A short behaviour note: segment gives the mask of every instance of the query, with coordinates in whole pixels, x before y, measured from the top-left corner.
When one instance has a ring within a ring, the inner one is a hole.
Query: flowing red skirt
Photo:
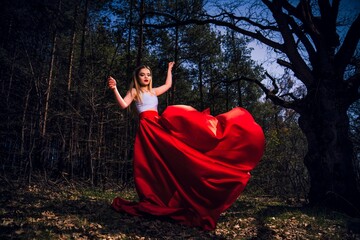
[[[168,106],[160,117],[156,111],[147,111],[140,114],[140,122],[134,145],[134,177],[136,188],[139,198],[139,202],[131,202],[118,197],[113,200],[112,207],[117,211],[139,216],[144,215],[166,216],[182,224],[199,227],[205,230],[212,230],[216,228],[216,224],[220,214],[230,207],[244,189],[250,177],[250,172],[257,164],[263,155],[265,139],[262,129],[254,120],[248,111],[239,107],[228,112],[214,117],[210,115],[209,111],[199,112],[191,107],[182,105]]]

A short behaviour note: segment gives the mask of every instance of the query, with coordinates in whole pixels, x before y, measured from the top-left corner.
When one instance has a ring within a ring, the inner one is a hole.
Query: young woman
[[[165,84],[155,88],[152,87],[152,73],[150,68],[146,66],[141,66],[134,71],[131,87],[124,98],[118,92],[114,78],[109,77],[108,84],[121,108],[127,108],[134,100],[139,114],[139,126],[134,145],[134,177],[136,189],[139,197],[139,202],[131,202],[118,197],[113,200],[112,207],[117,211],[139,216],[144,215],[166,216],[182,224],[199,227],[205,230],[213,230],[221,213],[230,207],[244,189],[250,177],[250,172],[257,164],[263,155],[265,139],[262,129],[245,109],[238,107],[217,116],[212,116],[208,110],[200,112],[190,106],[180,105],[168,106],[161,115],[157,114],[158,96],[166,92],[172,86],[172,69],[175,62],[169,62]]]

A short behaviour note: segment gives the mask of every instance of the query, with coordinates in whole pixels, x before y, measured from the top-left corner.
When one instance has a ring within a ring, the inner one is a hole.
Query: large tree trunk
[[[347,114],[347,106],[341,98],[336,93],[336,88],[330,88],[324,85],[317,88],[316,92],[307,94],[307,103],[308,110],[301,113],[299,121],[299,126],[305,134],[308,142],[308,152],[305,158],[305,164],[309,172],[311,180],[311,186],[309,194],[309,200],[311,205],[323,205],[346,211],[347,213],[360,215],[360,193],[357,187],[356,175],[354,171],[353,162],[353,147],[349,137],[349,120]]]

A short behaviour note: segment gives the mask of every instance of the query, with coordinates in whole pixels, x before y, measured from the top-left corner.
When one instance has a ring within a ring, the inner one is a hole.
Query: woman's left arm
[[[167,75],[166,79],[165,84],[159,87],[155,88],[154,89],[155,92],[157,96],[158,96],[164,93],[170,89],[172,85],[172,69],[175,63],[176,62],[169,62],[168,65]]]

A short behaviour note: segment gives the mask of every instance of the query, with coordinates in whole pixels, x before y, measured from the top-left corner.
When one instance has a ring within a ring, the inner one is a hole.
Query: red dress
[[[134,145],[134,176],[136,188],[139,198],[139,202],[131,202],[118,197],[113,200],[112,207],[117,211],[139,216],[144,215],[167,216],[182,224],[199,227],[205,230],[212,230],[216,228],[216,224],[220,214],[230,207],[244,189],[250,177],[250,172],[257,164],[263,155],[265,138],[262,129],[254,120],[248,111],[239,107],[218,116],[211,116],[209,111],[200,112],[191,107],[182,105],[168,106],[160,117],[156,111],[145,111],[140,114],[140,122]]]

